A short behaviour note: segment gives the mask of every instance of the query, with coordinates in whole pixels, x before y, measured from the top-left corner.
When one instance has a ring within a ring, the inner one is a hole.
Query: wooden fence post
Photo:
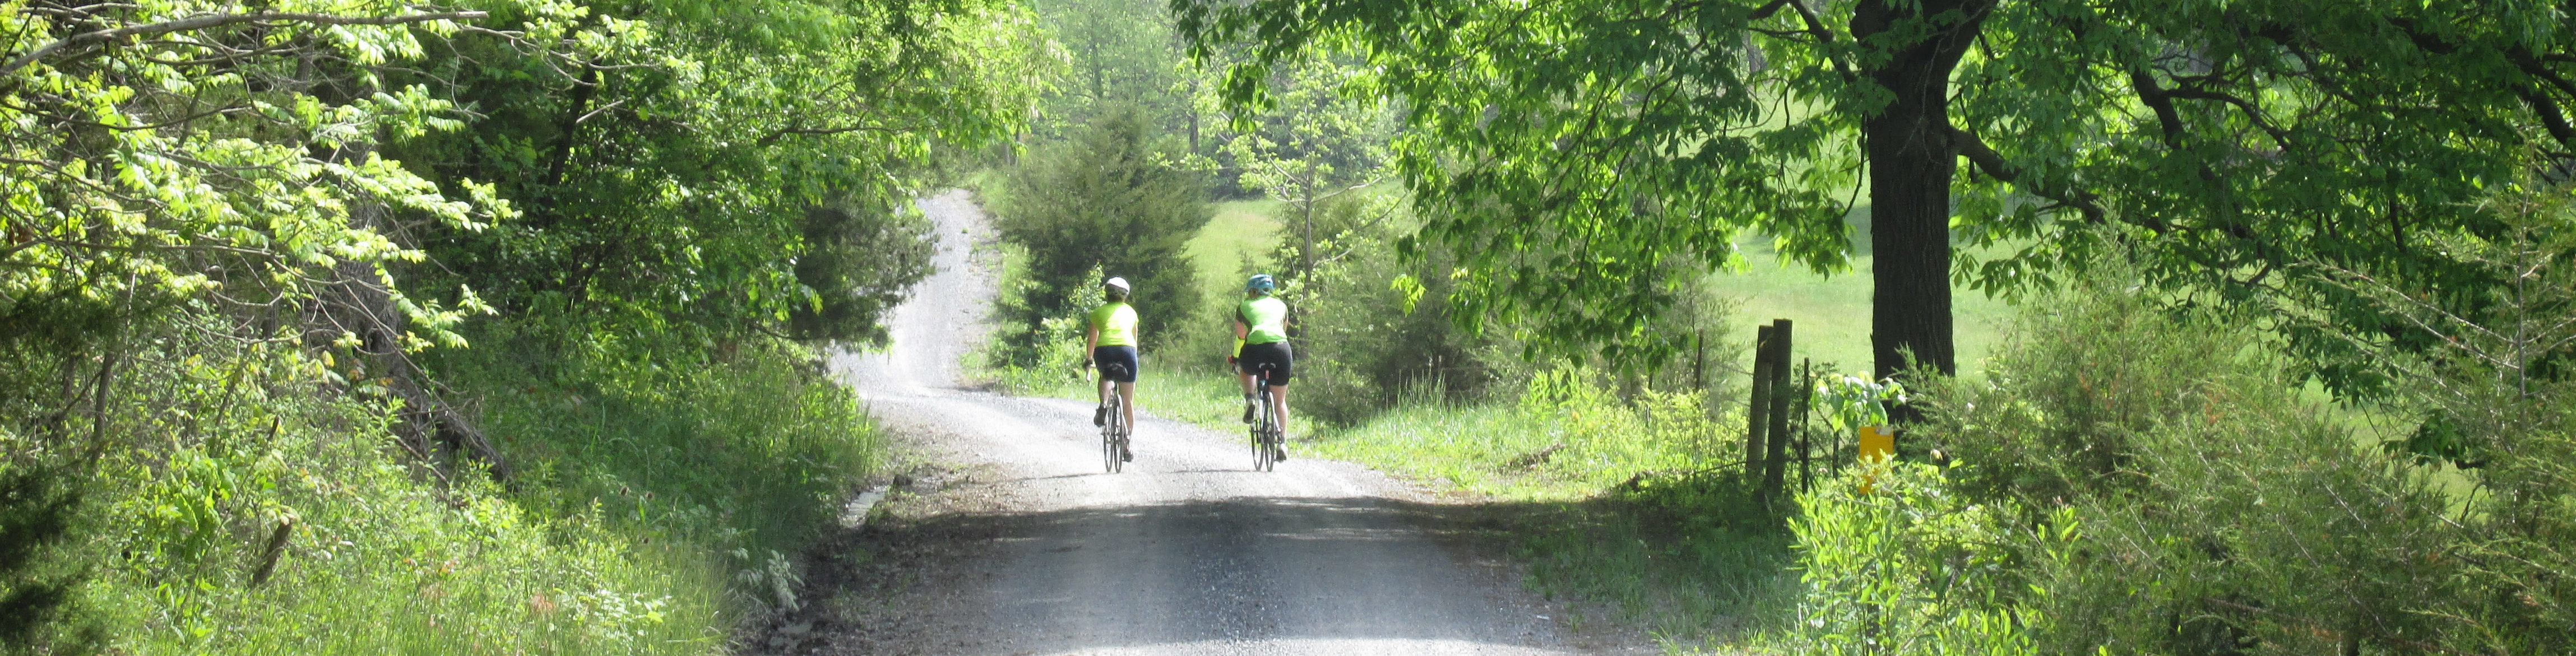
[[[1748,401],[1746,439],[1743,457],[1745,480],[1750,483],[1758,470],[1758,464],[1765,449],[1765,431],[1768,427],[1767,416],[1769,407],[1772,362],[1769,355],[1774,333],[1774,326],[1765,325],[1758,327],[1750,394]]]
[[[1792,322],[1787,319],[1776,319],[1772,331],[1773,341],[1770,358],[1773,363],[1770,401],[1771,407],[1767,415],[1770,425],[1766,432],[1766,448],[1763,459],[1762,495],[1765,500],[1776,500],[1784,484],[1786,450],[1788,443],[1792,400],[1796,397],[1790,364],[1793,341]]]
[[[1812,488],[1812,472],[1810,464],[1812,450],[1811,439],[1812,431],[1808,422],[1812,412],[1812,399],[1815,383],[1812,359],[1802,359],[1797,408],[1795,412],[1796,421],[1799,426],[1797,444],[1801,491],[1806,491]]]

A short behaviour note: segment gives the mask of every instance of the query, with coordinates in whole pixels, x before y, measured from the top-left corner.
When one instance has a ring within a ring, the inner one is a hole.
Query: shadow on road
[[[1510,585],[1514,575],[1498,561],[1465,571],[1433,535],[1475,530],[1455,516],[1467,507],[1365,497],[1357,498],[1250,498],[1036,512],[948,513],[871,524],[864,535],[850,535],[839,560],[813,573],[808,589],[838,597],[797,616],[803,630],[771,633],[773,653],[1045,654],[1050,653],[1205,653],[1214,645],[1260,642],[1274,646],[1301,644],[1328,651],[1402,645],[1402,651],[1509,653],[1527,650],[1547,621],[1500,598],[1459,598],[1454,591],[1491,588],[1437,577],[1485,577],[1480,583]]]

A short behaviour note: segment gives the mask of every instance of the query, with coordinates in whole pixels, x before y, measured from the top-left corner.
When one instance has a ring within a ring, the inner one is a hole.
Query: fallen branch
[[[2327,628],[2321,623],[2263,608],[2237,603],[2213,597],[2203,599],[2208,603],[2260,615],[2273,616],[2299,624],[2308,629],[2322,634],[2339,636],[2343,633]],[[2364,634],[2375,639],[2416,649],[2468,656],[2474,656],[2469,653],[2441,646],[2406,639],[2356,628],[2354,632]]]
[[[294,524],[291,519],[281,519],[278,525],[266,542],[262,550],[261,563],[252,576],[251,585],[255,587],[264,584],[271,576],[291,535]]]

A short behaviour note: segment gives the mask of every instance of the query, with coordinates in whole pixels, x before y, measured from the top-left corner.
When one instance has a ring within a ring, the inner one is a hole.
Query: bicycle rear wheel
[[[1256,420],[1250,432],[1250,442],[1255,455],[1254,471],[1268,472],[1275,468],[1274,451],[1269,447],[1268,438],[1275,431],[1276,421],[1271,404],[1271,397],[1266,389],[1259,394],[1257,402]]]
[[[1107,421],[1103,422],[1102,439],[1104,455],[1104,468],[1107,473],[1119,473],[1123,470],[1122,444],[1125,431],[1123,405],[1123,398],[1114,393],[1109,396]]]

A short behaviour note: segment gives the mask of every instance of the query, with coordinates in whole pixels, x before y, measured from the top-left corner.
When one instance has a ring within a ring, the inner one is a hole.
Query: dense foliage
[[[1140,111],[1158,133],[1184,137],[1190,153],[1201,153],[1202,138],[1215,130],[1198,101],[1199,89],[1207,77],[1188,64],[1171,28],[1171,18],[1159,0],[1047,0],[1033,3],[1042,28],[1062,49],[1067,63],[1062,80],[1039,103],[1044,113],[1035,136],[1048,141],[1069,138],[1103,116],[1124,111]]]
[[[266,650],[714,651],[744,614],[793,601],[787,559],[867,466],[873,433],[846,392],[811,367],[810,340],[882,340],[875,318],[926,272],[924,231],[907,204],[947,155],[982,148],[1018,130],[1052,60],[1023,9],[1005,2],[477,2],[455,10],[336,0],[255,3],[183,1],[135,3],[0,2],[0,272],[0,599],[0,646],[40,652]],[[661,467],[680,458],[707,465],[684,473]]]
[[[483,116],[472,130],[407,143],[395,154],[444,178],[494,180],[528,215],[483,231],[439,231],[420,236],[447,273],[504,309],[538,308],[571,316],[641,317],[701,324],[723,332],[776,327],[787,313],[848,314],[852,303],[882,308],[881,290],[900,289],[925,271],[918,257],[836,272],[837,280],[797,276],[793,257],[808,235],[830,247],[881,240],[890,215],[910,211],[908,196],[942,144],[983,144],[1006,136],[1023,117],[1041,52],[1016,9],[1004,3],[667,2],[603,7],[564,37],[568,53],[523,55],[518,40],[484,40],[458,44],[459,52],[422,71],[422,78],[456,81],[450,93]],[[535,16],[503,14],[485,22],[493,29],[514,30]],[[862,322],[817,337],[871,338]],[[809,331],[848,322],[799,321]],[[827,286],[855,293],[824,296]]]
[[[1795,522],[1808,590],[1786,639],[1799,652],[2088,653],[2557,653],[2576,645],[2564,571],[2569,527],[2567,437],[2540,425],[2564,420],[2558,384],[2530,386],[2530,398],[2476,406],[2522,418],[2464,429],[2481,451],[2538,458],[2495,458],[2471,470],[2410,466],[2411,457],[2367,443],[2363,426],[2285,385],[2297,369],[2278,343],[2224,313],[2159,313],[2127,276],[2113,271],[2032,313],[1981,383],[1946,382],[1924,390],[1930,410],[1916,449],[1945,451],[1949,466],[1913,461],[1865,467],[1875,493],[1840,480],[1801,499],[1805,514]],[[2512,369],[2462,348],[2425,356],[2456,382],[2419,390],[2426,403],[2476,387],[2511,391]],[[2507,313],[2551,325],[2565,322],[2564,305]],[[2555,273],[2531,282],[2550,286],[2565,294],[2567,279]]]
[[[1841,215],[1865,196],[1873,218],[1876,360],[1882,375],[1905,369],[1904,350],[1951,371],[1948,281],[1963,276],[1996,293],[2046,284],[2111,241],[2134,244],[2150,281],[2169,288],[2213,289],[2224,300],[2278,300],[2281,292],[2333,308],[2342,322],[2408,332],[2400,322],[2294,271],[2318,261],[2454,289],[2495,283],[2421,243],[2432,236],[2494,229],[2480,192],[2528,173],[2532,150],[2559,157],[2576,137],[2561,108],[2576,98],[2568,16],[2555,2],[2512,2],[2453,7],[2410,2],[2031,2],[1878,0],[1727,2],[1506,2],[1287,0],[1229,3],[1178,1],[1179,25],[1206,55],[1241,46],[1256,53],[1225,88],[1235,104],[1263,106],[1267,65],[1337,51],[1364,58],[1371,71],[1351,92],[1403,102],[1407,135],[1397,143],[1398,166],[1432,219],[1421,234],[1469,255],[1458,297],[1469,319],[1530,317],[1547,342],[1659,353],[1644,326],[1673,300],[1668,261],[1709,269],[1730,259],[1734,235],[1751,228],[1776,237],[1784,251],[1824,272],[1840,268],[1849,249]],[[2341,368],[2340,339],[2292,329],[2298,349],[2339,387],[2372,390],[2374,373]],[[2020,246],[2013,256],[1953,269],[1953,244]]]

